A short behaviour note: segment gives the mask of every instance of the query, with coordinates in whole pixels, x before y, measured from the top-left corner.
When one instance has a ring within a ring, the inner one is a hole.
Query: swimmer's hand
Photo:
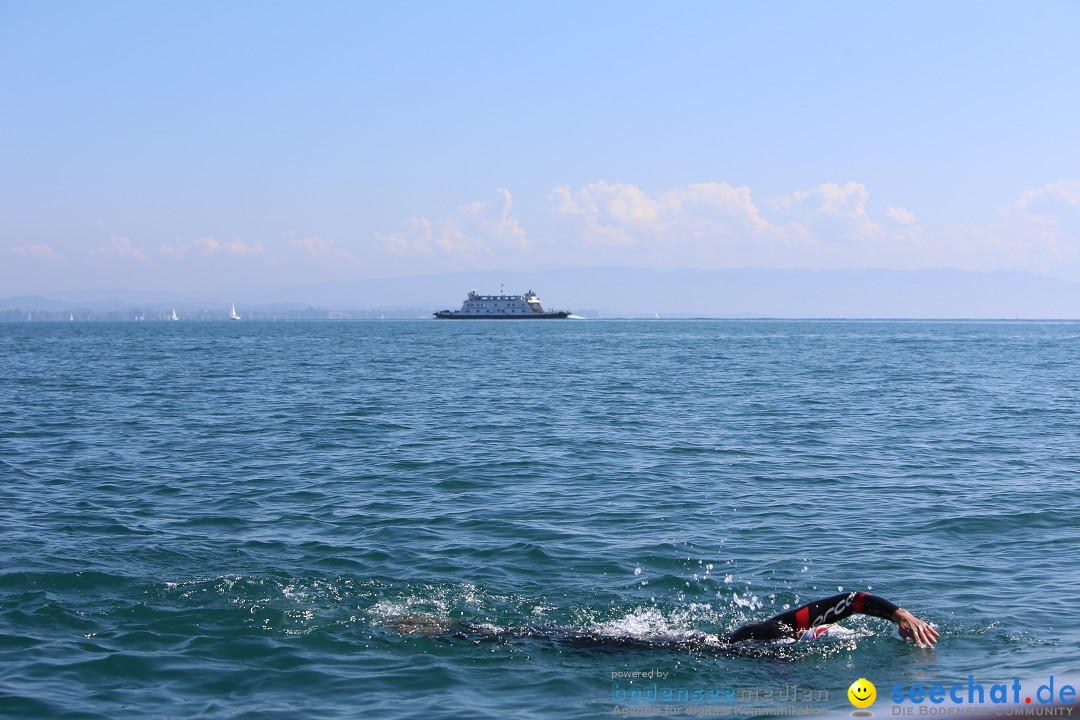
[[[940,634],[927,623],[917,618],[905,609],[898,608],[893,614],[891,619],[898,625],[899,634],[906,640],[911,640],[921,647],[930,648],[934,647]]]

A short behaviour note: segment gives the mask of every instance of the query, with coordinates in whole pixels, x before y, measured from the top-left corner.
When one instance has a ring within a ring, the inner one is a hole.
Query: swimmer
[[[897,624],[900,636],[922,647],[932,648],[940,635],[936,630],[907,611],[880,597],[861,592],[846,592],[822,599],[782,613],[762,622],[749,624],[722,635],[694,631],[680,633],[676,636],[629,637],[580,628],[527,626],[523,628],[505,629],[458,619],[425,615],[403,615],[387,619],[386,624],[402,635],[422,635],[433,637],[470,639],[476,641],[497,641],[512,638],[540,638],[582,645],[613,645],[643,647],[687,648],[700,650],[717,649],[751,641],[768,643],[783,640],[805,641],[842,638],[853,633],[834,623],[853,614],[865,614],[890,620]]]
[[[913,641],[920,647],[933,647],[940,635],[935,629],[906,610],[880,597],[863,592],[848,592],[821,599],[782,613],[762,622],[745,625],[720,637],[724,643],[737,643],[749,640],[762,641],[772,641],[784,639],[806,640],[841,635],[843,629],[833,623],[854,614],[864,614],[890,620],[895,623],[902,638]]]

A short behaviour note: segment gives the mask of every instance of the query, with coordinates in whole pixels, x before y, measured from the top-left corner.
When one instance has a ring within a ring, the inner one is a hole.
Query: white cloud
[[[185,255],[184,251],[180,246],[165,245],[161,245],[156,248],[154,252],[159,255],[174,259],[180,259]]]
[[[555,187],[548,196],[548,210],[563,220],[585,245],[601,249],[606,247],[622,261],[647,255],[653,260],[663,263],[681,258],[698,263],[715,263],[719,257],[732,254],[743,255],[746,244],[758,243],[769,245],[776,237],[752,200],[749,187],[735,187],[725,183],[701,183],[674,188],[653,196],[634,185],[599,181],[574,191],[568,186]]]
[[[198,238],[190,243],[178,243],[174,245],[160,245],[155,250],[156,254],[175,259],[182,259],[193,253],[206,257],[218,255],[247,256],[257,256],[265,254],[265,250],[261,242],[246,243],[238,236],[233,236],[229,241],[222,243],[212,235]]]
[[[1006,214],[1016,213],[1031,214],[1047,213],[1052,214],[1072,213],[1076,220],[1076,213],[1080,213],[1080,181],[1063,181],[1049,184],[1041,188],[1026,191],[1022,193],[1020,198],[1004,208]]]
[[[945,229],[948,245],[974,268],[985,269],[1005,267],[1050,272],[1080,263],[1080,181],[1064,181],[1025,191],[1014,201],[1002,207],[997,221],[986,225],[949,226]]]
[[[660,207],[658,202],[652,199],[641,189],[629,184],[609,184],[602,181],[585,186],[573,194],[567,186],[554,189],[549,198],[549,205],[554,211],[573,215],[595,217],[601,225],[612,227],[617,226],[629,231],[648,232],[660,229]]]
[[[222,251],[222,246],[212,235],[198,238],[191,243],[191,248],[203,255],[212,255]]]
[[[793,194],[775,199],[773,203],[774,207],[790,226],[789,230],[826,243],[844,239],[870,239],[880,236],[884,228],[871,219],[865,206],[870,194],[861,183],[850,181],[842,185],[835,183],[825,183],[806,191],[797,190]]]
[[[897,207],[889,206],[886,212],[887,217],[894,223],[898,225],[907,226],[918,224],[919,221],[917,216],[905,209]]]
[[[290,237],[288,241],[289,245],[303,250],[313,258],[333,263],[360,264],[356,257],[349,253],[336,247],[334,241],[316,236],[310,236],[303,238]]]
[[[22,244],[24,245],[10,246],[7,249],[7,253],[16,257],[32,259],[51,262],[66,262],[67,258],[62,254],[56,251],[49,244]]]
[[[264,254],[264,249],[261,243],[257,241],[249,244],[245,243],[239,236],[234,235],[228,242],[222,243],[218,241],[212,236],[208,236],[194,240],[194,246],[205,255],[213,255],[221,253],[232,255],[251,256]]]
[[[500,202],[477,201],[460,207],[454,215],[434,222],[426,218],[411,218],[402,232],[375,236],[383,245],[394,253],[430,255],[441,254],[490,254],[497,250],[523,251],[529,247],[525,232],[516,218],[511,215],[512,203],[511,193],[505,189],[498,189]]]
[[[89,253],[93,257],[125,257],[140,260],[147,260],[147,255],[137,248],[129,238],[111,233],[105,245],[94,249]]]
[[[552,190],[548,197],[548,210],[565,223],[590,262],[612,262],[679,267],[735,267],[746,266],[802,268],[911,266],[924,237],[917,216],[903,208],[890,207],[885,215],[892,221],[887,227],[870,216],[868,189],[859,182],[827,183],[769,200],[764,213],[753,198],[750,187],[714,182],[679,186],[652,195],[632,185],[596,182],[574,190],[565,185]]]
[[[671,190],[661,195],[661,203],[667,213],[689,211],[696,208],[711,214],[714,218],[719,214],[726,218],[736,218],[758,232],[768,230],[768,223],[761,218],[758,209],[751,198],[749,186],[742,186],[737,188],[725,183],[699,183]]]
[[[611,264],[655,267],[894,268],[1014,269],[1041,272],[1073,272],[1080,280],[1080,181],[1058,182],[1024,192],[1002,206],[996,219],[964,225],[928,226],[915,211],[876,199],[860,181],[829,182],[758,202],[749,187],[717,182],[689,184],[652,192],[629,183],[596,182],[574,187],[566,185],[553,188],[547,196],[548,217],[557,224],[542,231],[544,262],[586,266]],[[444,260],[452,256],[475,268],[480,254],[505,263],[516,257],[532,264],[540,255],[526,253],[541,246],[527,243],[520,223],[512,216],[510,192],[500,189],[501,202],[472,202],[445,219],[412,218],[401,232],[377,236],[388,249],[413,258],[428,256],[436,269],[446,267]]]

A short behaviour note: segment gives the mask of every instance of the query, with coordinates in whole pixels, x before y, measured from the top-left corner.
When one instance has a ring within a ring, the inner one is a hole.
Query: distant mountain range
[[[433,310],[459,307],[467,291],[519,293],[536,289],[547,308],[568,309],[592,317],[703,317],[850,318],[1080,318],[1080,284],[1024,272],[1006,271],[976,272],[951,269],[925,270],[661,270],[630,268],[593,268],[511,272],[483,271],[388,279],[372,279],[269,290],[235,291],[227,297],[187,297],[181,293],[110,290],[0,299],[0,311],[43,311],[62,313],[90,310],[105,313],[138,306],[152,312],[172,308],[202,311],[235,300],[240,311],[297,312],[313,307],[334,311],[386,312],[388,317],[428,317]]]

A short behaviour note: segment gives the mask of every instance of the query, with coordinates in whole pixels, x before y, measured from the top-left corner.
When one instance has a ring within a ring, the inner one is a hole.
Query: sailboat
[[[176,312],[174,307],[172,311],[170,319],[172,321],[178,321],[179,319]]]
[[[237,314],[234,301],[231,305],[229,317],[232,320],[240,320],[241,316]]]

